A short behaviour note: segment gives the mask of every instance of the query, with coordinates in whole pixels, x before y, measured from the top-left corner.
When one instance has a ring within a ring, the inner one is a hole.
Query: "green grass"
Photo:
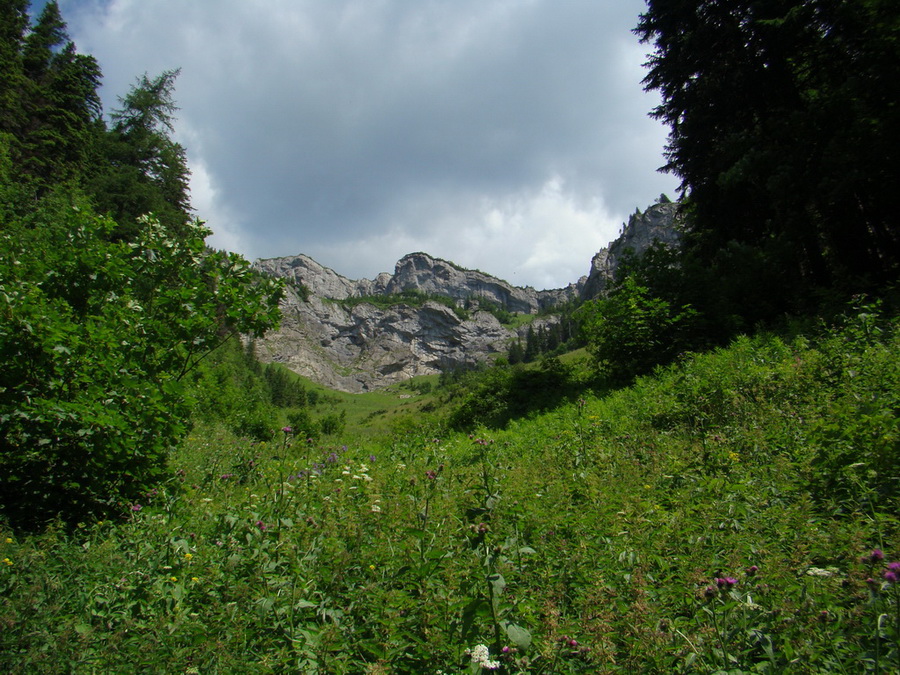
[[[900,341],[896,325],[863,318],[808,339],[741,338],[728,348],[697,356],[603,397],[587,391],[551,411],[513,420],[501,429],[441,430],[442,410],[429,414],[420,408],[435,394],[398,398],[404,389],[354,396],[334,395],[348,411],[347,434],[310,443],[286,434],[266,444],[234,437],[217,426],[197,427],[172,459],[171,478],[139,503],[122,505],[123,518],[28,537],[5,529],[0,537],[0,671],[12,673],[480,673],[470,650],[483,643],[506,673],[819,673],[898,672],[899,588],[885,579],[886,564],[900,559],[897,487],[900,396]]]

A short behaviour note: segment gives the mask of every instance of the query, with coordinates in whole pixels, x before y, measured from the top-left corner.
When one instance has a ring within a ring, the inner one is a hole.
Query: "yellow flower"
[[[374,564],[370,564],[369,567],[370,570],[374,571],[376,568]]]
[[[7,536],[6,540],[5,540],[7,544],[11,544],[13,543],[13,539],[8,537]]]
[[[169,579],[173,582],[177,582],[177,577],[173,576]]]
[[[199,578],[195,576],[196,577],[192,577],[192,582],[199,582]]]
[[[193,557],[191,553],[186,553],[184,556],[185,560],[186,560],[190,561],[192,558]]]
[[[6,565],[10,566],[13,564],[11,560],[8,558],[4,558],[3,561]]]

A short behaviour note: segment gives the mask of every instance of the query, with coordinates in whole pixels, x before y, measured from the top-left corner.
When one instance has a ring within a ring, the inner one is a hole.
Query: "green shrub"
[[[579,309],[578,314],[589,349],[593,355],[599,372],[617,382],[627,382],[639,375],[646,374],[658,365],[668,363],[687,346],[681,336],[697,315],[690,307],[676,308],[663,299],[652,296],[647,288],[639,285],[632,277],[628,277],[605,298],[586,303]]]
[[[238,330],[258,335],[277,322],[281,285],[258,279],[239,255],[207,252],[203,242],[210,231],[197,223],[180,239],[150,217],[142,220],[134,243],[110,241],[117,224],[83,210],[67,208],[38,213],[39,227],[8,227],[0,242],[0,475],[4,476],[0,512],[18,525],[38,525],[57,515],[73,522],[91,512],[109,510],[134,499],[159,479],[169,452],[186,431],[190,410],[182,380],[209,353]]]

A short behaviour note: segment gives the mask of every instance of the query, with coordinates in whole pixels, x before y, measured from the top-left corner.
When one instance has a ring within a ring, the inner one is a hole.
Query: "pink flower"
[[[872,550],[872,551],[869,555],[862,558],[862,562],[870,564],[883,561],[884,555],[881,550],[876,548]]]

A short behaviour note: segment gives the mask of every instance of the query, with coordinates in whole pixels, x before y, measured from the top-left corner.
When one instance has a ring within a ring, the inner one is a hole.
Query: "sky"
[[[591,257],[615,238],[630,214],[653,203],[661,193],[677,197],[677,178],[658,172],[668,130],[649,116],[659,97],[642,89],[648,50],[631,32],[645,6],[643,0],[185,0],[58,0],[77,50],[95,56],[102,67],[104,109],[109,114],[140,76],[181,68],[174,94],[178,108],[175,137],[188,151],[193,208],[214,232],[208,243],[252,259],[305,254],[351,279],[371,278],[392,268],[404,254],[421,251],[526,287],[561,288],[589,272]],[[44,2],[31,3],[34,17]]]

